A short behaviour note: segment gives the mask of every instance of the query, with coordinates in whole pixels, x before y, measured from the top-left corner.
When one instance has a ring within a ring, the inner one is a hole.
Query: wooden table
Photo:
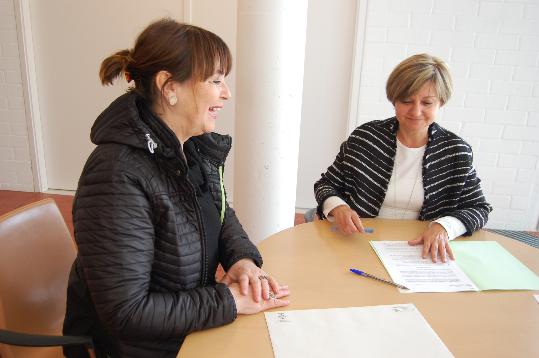
[[[326,221],[319,221],[300,225],[275,234],[258,245],[265,262],[264,268],[280,281],[289,285],[291,304],[284,310],[380,305],[412,303],[416,306],[455,357],[539,357],[539,304],[533,296],[539,291],[497,291],[442,293],[400,293],[397,288],[357,276],[348,272],[349,267],[356,267],[384,278],[390,278],[369,244],[369,240],[408,240],[414,238],[427,227],[425,222],[375,219],[362,219],[365,226],[374,228],[374,234],[358,234],[347,237],[331,231],[331,224]],[[239,316],[235,322],[226,326],[195,333],[187,337],[179,353],[181,358],[200,357],[273,357],[273,352],[263,313],[249,316]],[[539,250],[511,239],[481,230],[465,240],[494,240],[498,242],[534,272],[539,274]]]

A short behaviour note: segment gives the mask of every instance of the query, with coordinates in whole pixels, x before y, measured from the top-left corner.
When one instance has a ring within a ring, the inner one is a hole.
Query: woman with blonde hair
[[[430,256],[433,262],[454,258],[448,241],[462,235],[470,235],[484,226],[492,209],[485,199],[473,163],[472,148],[462,138],[435,123],[438,110],[451,99],[452,81],[447,65],[439,58],[426,54],[418,54],[405,59],[390,74],[386,87],[387,98],[395,107],[395,116],[388,119],[369,122],[357,127],[342,145],[334,162],[314,185],[319,217],[334,219],[339,230],[345,234],[364,231],[361,218],[417,219],[431,222],[429,227],[415,239],[408,242],[412,245],[423,244],[422,256]]]

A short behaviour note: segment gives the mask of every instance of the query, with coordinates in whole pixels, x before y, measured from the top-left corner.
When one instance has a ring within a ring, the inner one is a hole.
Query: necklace
[[[394,180],[394,202],[395,218],[404,219],[409,210],[413,195],[416,189],[417,183],[419,179],[420,174],[422,171],[421,164],[422,166],[422,156],[418,156],[415,163],[414,167],[420,167],[416,171],[416,176],[412,188],[408,197],[406,207],[402,210],[397,208],[397,199],[398,173],[397,154],[395,157],[393,172]],[[399,210],[401,211],[399,216]]]

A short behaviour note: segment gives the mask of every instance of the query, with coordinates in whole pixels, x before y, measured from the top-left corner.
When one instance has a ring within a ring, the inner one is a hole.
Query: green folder
[[[506,250],[498,243],[494,241],[451,241],[450,245],[455,255],[456,261],[458,265],[470,278],[480,290],[539,290],[539,277]]]

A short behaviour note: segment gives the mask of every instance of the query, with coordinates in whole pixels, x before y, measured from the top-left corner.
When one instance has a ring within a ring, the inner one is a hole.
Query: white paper
[[[341,358],[376,357],[454,357],[413,304],[304,310],[292,311],[266,312],[265,317],[270,335],[275,358],[296,358],[301,357],[318,358],[337,357]]]
[[[409,288],[409,291],[405,290],[401,290],[401,292],[448,292],[471,291],[479,291],[476,286],[454,261],[450,260],[445,263],[433,263],[430,258],[425,259],[421,258],[422,246],[410,246],[406,241],[370,241],[371,245],[382,262],[393,281]]]
[[[539,295],[534,295],[534,296],[538,303],[539,303]]]

